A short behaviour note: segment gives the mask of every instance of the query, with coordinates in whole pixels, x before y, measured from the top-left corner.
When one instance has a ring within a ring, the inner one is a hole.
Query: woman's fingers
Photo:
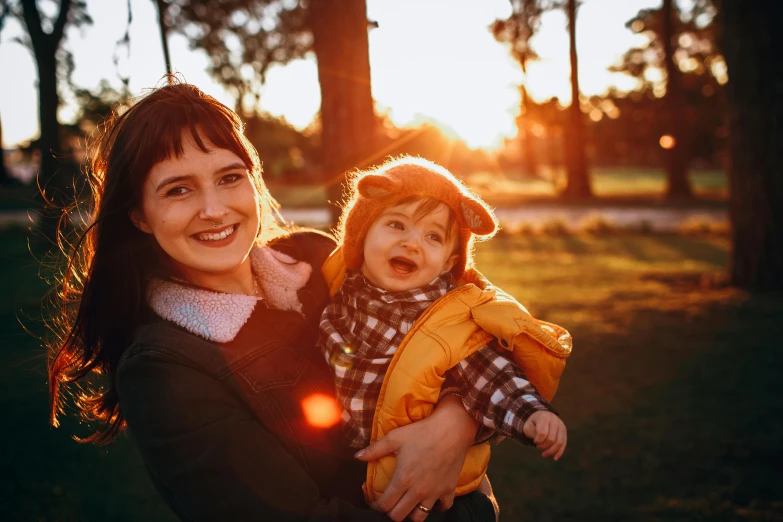
[[[370,507],[374,510],[384,513],[388,513],[398,506],[400,501],[403,496],[409,489],[407,482],[400,480],[395,480],[396,471],[388,486],[384,491],[379,498],[370,504]]]
[[[415,522],[422,522],[427,518],[429,511],[435,508],[437,500],[433,499],[428,499],[424,500],[420,499],[413,488],[404,495],[393,509],[386,514],[393,520],[398,521],[406,520],[406,517]],[[420,506],[426,509],[419,508],[419,506]]]
[[[357,452],[354,457],[365,462],[374,461],[391,454],[395,454],[399,447],[399,443],[395,442],[391,437],[387,436],[371,444],[367,447]]]
[[[431,415],[420,421],[395,429],[386,436],[393,442],[367,448],[368,452],[361,455],[361,460],[372,460],[394,452],[396,459],[396,468],[389,484],[383,494],[371,505],[374,509],[386,513],[395,520],[401,520],[412,514],[422,521],[421,514],[412,513],[420,501],[425,508],[435,504],[436,499],[443,497],[449,507],[453,502],[453,496],[466,454],[473,442],[477,427],[476,421],[468,415],[458,397],[449,395],[443,398]]]
[[[436,504],[436,508],[440,510],[446,510],[450,509],[453,505],[455,496],[455,491],[451,490],[450,492],[444,495],[439,498],[439,502]]]
[[[429,501],[423,501],[418,503],[417,503],[413,510],[407,515],[409,519],[414,522],[422,522],[426,519],[429,514],[429,511],[435,509],[441,509],[437,501],[433,502]]]

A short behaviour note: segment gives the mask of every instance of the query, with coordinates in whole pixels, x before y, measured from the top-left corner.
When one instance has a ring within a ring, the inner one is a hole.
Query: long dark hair
[[[165,256],[153,237],[138,230],[131,222],[129,213],[140,205],[144,180],[155,164],[169,157],[180,157],[183,152],[182,135],[188,131],[198,146],[207,152],[206,142],[231,151],[243,160],[259,193],[262,207],[262,225],[258,235],[266,237],[276,230],[274,215],[279,216],[277,203],[272,199],[261,178],[261,166],[257,152],[243,134],[243,124],[236,113],[194,86],[177,82],[153,90],[129,106],[119,107],[105,123],[89,147],[86,175],[90,190],[89,217],[86,228],[71,242],[65,241],[74,215],[73,208],[66,210],[59,230],[60,244],[65,260],[55,297],[56,308],[50,322],[51,340],[47,343],[50,396],[50,423],[58,427],[58,415],[64,411],[65,395],[72,395],[80,416],[90,422],[94,432],[78,441],[106,444],[125,427],[116,388],[116,372],[119,361],[135,330],[151,313],[146,303],[146,286],[151,277],[168,275]]]

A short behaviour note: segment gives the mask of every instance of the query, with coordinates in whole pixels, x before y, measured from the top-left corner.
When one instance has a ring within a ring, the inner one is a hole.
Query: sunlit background
[[[508,0],[367,0],[368,18],[378,22],[378,28],[370,30],[369,46],[373,95],[378,113],[387,111],[393,123],[404,126],[430,120],[474,147],[494,147],[517,132],[514,120],[519,111],[519,85],[523,77],[519,66],[509,55],[508,50],[494,39],[488,27],[496,19],[509,17],[510,7]],[[104,78],[119,87],[118,73],[130,77],[130,88],[133,95],[158,84],[165,69],[154,1],[131,0],[133,19],[130,28],[130,50],[112,45],[124,33],[127,22],[126,0],[87,0],[87,8],[95,24],[82,28],[68,28],[67,44],[75,56],[74,84],[92,89]],[[647,38],[624,26],[640,9],[659,6],[660,0],[586,0],[578,11],[577,43],[580,55],[580,89],[585,96],[605,93],[611,85],[625,91],[638,87],[638,81],[626,75],[607,71],[629,47],[642,44]],[[7,149],[37,135],[36,69],[31,52],[13,41],[23,30],[16,20],[9,20],[0,40],[0,62],[13,73],[0,81],[0,115],[4,125],[3,144]],[[315,60],[311,57],[270,68],[259,106],[272,115],[281,116],[297,128],[306,128],[321,105]],[[540,30],[530,42],[541,58],[528,66],[528,90],[537,102],[556,96],[564,106],[570,104],[568,38],[565,13],[559,10],[544,14]],[[235,101],[205,71],[208,60],[203,51],[191,50],[184,35],[172,34],[169,39],[173,67],[188,80],[231,106]],[[72,120],[75,108],[67,103],[60,112],[63,121]]]
[[[239,112],[248,138],[263,160],[264,180],[288,222],[327,230],[335,215],[335,194],[347,170],[378,164],[391,155],[420,155],[444,165],[495,209],[501,231],[476,247],[475,264],[492,283],[517,298],[535,317],[565,326],[574,337],[574,348],[553,404],[568,426],[568,450],[558,463],[543,459],[535,449],[508,441],[494,447],[489,472],[505,520],[656,521],[663,520],[779,521],[783,512],[783,386],[783,354],[777,342],[783,310],[781,136],[783,65],[783,3],[730,0],[604,0],[525,2],[552,7],[541,15],[511,11],[517,0],[366,0],[367,25],[362,15],[365,0],[331,0],[327,13],[307,26],[305,43],[315,30],[336,29],[319,52],[321,65],[338,57],[321,86],[314,52],[285,65],[271,65],[263,87],[254,72],[264,53],[239,60],[237,52],[264,41],[254,29],[244,42],[222,25],[236,16],[215,0],[84,0],[93,24],[68,23],[62,46],[74,59],[69,83],[66,61],[59,62],[59,114],[39,135],[38,72],[20,17],[22,0],[0,0],[0,16],[9,4],[17,9],[0,24],[0,118],[3,152],[0,163],[0,401],[5,428],[0,435],[0,459],[9,470],[0,485],[1,520],[174,521],[173,515],[153,486],[132,437],[121,435],[108,446],[78,445],[71,437],[90,434],[68,403],[59,429],[48,426],[45,338],[48,318],[62,319],[62,309],[46,305],[57,294],[50,269],[65,258],[52,248],[60,204],[72,203],[85,179],[85,144],[103,118],[126,99],[162,84],[165,70],[157,5],[166,5],[170,58],[175,72]],[[301,404],[303,416],[315,431],[339,422],[341,410],[332,397],[314,394]],[[529,45],[537,59],[514,56],[501,29],[532,22],[535,27]],[[294,14],[311,13],[316,0],[237,0],[240,21],[250,8],[302,7]],[[579,104],[573,104],[567,5],[576,6]],[[221,83],[208,73],[216,53],[229,73],[250,71],[251,95],[240,98],[224,68]],[[62,0],[24,0],[28,8],[37,4],[48,32]],[[200,30],[231,47],[230,61],[217,44],[190,49]],[[82,221],[72,212],[63,227],[75,237]],[[190,24],[171,25],[190,6]],[[329,107],[341,110],[319,115],[322,91]],[[45,187],[55,206],[45,205],[36,181]],[[364,54],[365,27],[369,36],[369,79]],[[281,37],[288,44],[302,33],[284,31]],[[729,118],[737,109],[753,118]],[[120,42],[129,27],[129,46]]]

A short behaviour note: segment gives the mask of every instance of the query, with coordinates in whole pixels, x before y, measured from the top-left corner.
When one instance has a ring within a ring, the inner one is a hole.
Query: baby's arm
[[[448,372],[443,392],[454,392],[460,395],[467,410],[484,428],[484,432],[491,430],[503,436],[510,437],[523,442],[535,444],[544,457],[553,456],[557,461],[565,450],[566,440],[566,428],[552,407],[526,378],[521,369],[492,345],[487,345],[473,353]]]

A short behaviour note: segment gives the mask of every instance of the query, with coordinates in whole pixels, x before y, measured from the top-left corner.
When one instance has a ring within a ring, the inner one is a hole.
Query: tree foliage
[[[722,85],[725,81],[725,65],[716,45],[718,25],[715,19],[715,9],[710,0],[698,0],[688,12],[683,12],[674,0],[665,0],[660,8],[642,10],[625,25],[634,32],[647,36],[647,42],[641,46],[629,49],[611,70],[624,73],[639,80],[641,90],[652,93],[663,101],[659,105],[660,112],[655,122],[660,134],[651,139],[662,139],[661,158],[667,172],[667,196],[676,199],[694,197],[686,175],[694,153],[694,137],[705,127],[705,120],[711,121],[722,100]]]
[[[512,12],[508,18],[495,20],[490,26],[490,30],[497,41],[506,45],[511,55],[519,64],[524,75],[523,82],[519,87],[520,95],[520,112],[516,119],[516,124],[522,152],[521,164],[522,170],[526,176],[537,177],[537,158],[535,152],[535,136],[531,130],[532,123],[528,117],[529,96],[527,88],[528,76],[527,68],[528,62],[537,60],[538,56],[530,44],[531,39],[539,29],[542,15],[547,8],[551,8],[550,3],[543,0],[510,0]]]
[[[725,63],[717,45],[720,28],[715,16],[716,10],[710,1],[700,0],[688,12],[684,12],[674,3],[673,8],[675,15],[673,40],[675,43],[674,56],[681,72],[686,75],[694,75],[702,81],[699,87],[710,85],[713,92],[719,88],[725,76]],[[640,81],[642,88],[652,88],[662,95],[665,90],[665,55],[663,42],[664,24],[662,8],[642,9],[632,18],[626,22],[626,27],[635,33],[647,36],[647,42],[641,46],[632,48],[626,51],[617,65],[613,66],[610,70],[627,74]]]
[[[244,112],[244,107],[253,107],[258,100],[269,68],[272,64],[284,64],[303,56],[312,49],[313,39],[307,18],[310,1],[304,0],[223,0],[212,2],[205,2],[197,0],[171,0],[165,18],[168,27],[185,35],[192,49],[203,49],[210,57],[209,74],[234,94],[237,110]]]

